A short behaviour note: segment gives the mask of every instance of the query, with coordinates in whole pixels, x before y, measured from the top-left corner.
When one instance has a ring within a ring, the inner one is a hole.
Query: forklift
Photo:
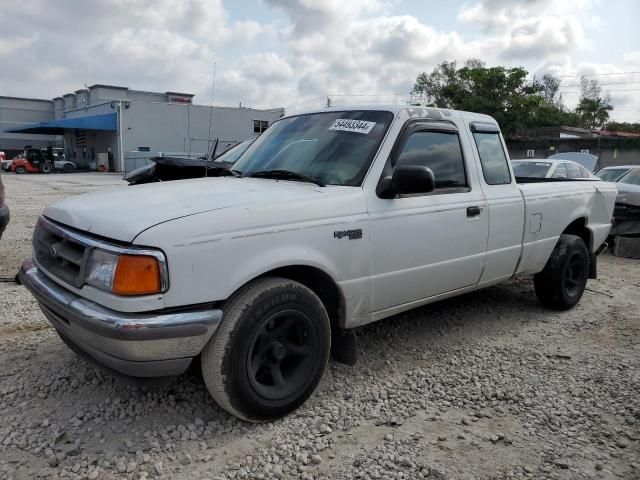
[[[54,169],[54,165],[52,160],[47,159],[41,150],[34,148],[26,147],[22,154],[13,160],[9,169],[17,174],[32,173],[42,173],[47,174],[52,173]]]

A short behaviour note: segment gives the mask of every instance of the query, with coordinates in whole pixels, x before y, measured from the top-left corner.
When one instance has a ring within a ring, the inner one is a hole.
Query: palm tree
[[[575,111],[580,114],[581,123],[584,128],[596,129],[602,128],[609,118],[609,111],[613,110],[613,106],[609,102],[609,98],[595,97],[597,98],[589,98],[583,97]]]

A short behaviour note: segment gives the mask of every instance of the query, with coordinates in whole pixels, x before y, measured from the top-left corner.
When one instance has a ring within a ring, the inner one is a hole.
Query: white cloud
[[[265,107],[293,105],[314,99],[319,106],[326,94],[378,94],[390,92],[408,94],[418,73],[428,71],[443,60],[484,59],[488,64],[521,65],[538,74],[550,72],[560,75],[629,71],[631,64],[640,71],[640,49],[626,52],[623,65],[575,63],[576,52],[589,52],[592,29],[598,29],[597,0],[475,0],[459,8],[457,29],[441,30],[411,15],[397,14],[399,4],[393,0],[262,0],[282,18],[267,24],[255,18],[231,19],[221,0],[105,0],[98,2],[75,0],[53,3],[47,0],[3,0],[0,4],[0,18],[11,18],[14,25],[29,25],[30,34],[18,34],[10,29],[0,29],[0,64],[20,67],[4,69],[1,94],[51,97],[78,89],[85,83],[112,83],[136,88],[162,91],[172,89],[197,93],[196,101],[208,103],[211,85],[212,62],[217,61],[216,103],[231,105],[242,104]],[[639,95],[616,95],[611,98],[626,108],[632,107]],[[570,94],[565,95],[568,104],[574,101]],[[578,81],[568,77],[562,84]],[[24,72],[39,72],[25,77]]]

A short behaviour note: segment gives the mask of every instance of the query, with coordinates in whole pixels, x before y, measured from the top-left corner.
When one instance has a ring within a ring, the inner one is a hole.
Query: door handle
[[[467,211],[467,217],[471,217],[480,215],[482,210],[483,209],[479,206],[469,206],[471,207],[467,207],[466,213]]]

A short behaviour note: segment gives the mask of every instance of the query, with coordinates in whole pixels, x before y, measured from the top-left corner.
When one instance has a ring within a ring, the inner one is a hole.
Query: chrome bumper
[[[81,297],[57,284],[40,271],[32,260],[25,260],[18,275],[21,282],[34,295],[47,319],[52,323],[61,337],[75,350],[79,349],[94,360],[118,372],[135,377],[157,377],[177,375],[185,371],[193,358],[199,354],[214,333],[222,317],[222,309],[196,308],[145,313],[124,313],[111,310]]]

